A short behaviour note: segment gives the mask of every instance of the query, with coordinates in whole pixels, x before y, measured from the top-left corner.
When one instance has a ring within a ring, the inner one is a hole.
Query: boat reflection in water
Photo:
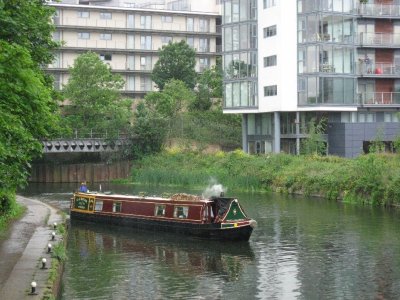
[[[106,226],[73,220],[70,226],[67,250],[68,258],[65,269],[63,299],[187,299],[194,295],[203,295],[205,300],[210,294],[222,296],[224,288],[239,279],[247,267],[252,264],[255,258],[252,250],[248,242],[211,241],[197,238],[167,233],[158,234],[152,231],[146,231],[130,229],[124,227]]]
[[[106,253],[119,253],[126,258],[129,254],[133,254],[132,258],[141,257],[141,259],[151,260],[155,263],[161,263],[169,267],[170,271],[175,271],[180,274],[184,273],[188,275],[198,275],[204,273],[215,273],[229,281],[236,280],[243,268],[254,259],[254,254],[248,242],[234,242],[210,241],[202,239],[190,238],[177,235],[164,233],[160,234],[138,230],[138,231],[121,227],[109,227],[97,224],[89,224],[85,222],[78,221],[74,221],[71,226],[69,241],[69,248],[73,247],[79,249],[79,257],[72,258],[84,261],[93,256]]]

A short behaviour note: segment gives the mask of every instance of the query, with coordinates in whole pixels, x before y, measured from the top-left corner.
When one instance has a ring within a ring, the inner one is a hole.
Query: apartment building
[[[326,137],[329,154],[352,157],[368,151],[370,143],[375,140],[383,140],[388,150],[392,149],[392,141],[400,135],[399,115],[400,103],[400,4],[394,0],[348,0],[223,0],[223,62],[225,78],[224,113],[242,114],[243,148],[248,153],[264,153],[277,152],[299,153],[302,139],[306,138],[306,124],[312,120],[327,119]]]
[[[109,64],[113,72],[121,74],[126,84],[122,92],[128,96],[135,98],[141,98],[148,92],[156,89],[151,79],[151,73],[154,65],[158,58],[158,51],[169,42],[185,40],[189,45],[196,49],[196,70],[200,72],[216,63],[216,59],[221,49],[221,22],[219,1],[211,0],[198,1],[186,0],[104,0],[100,1],[90,0],[64,0],[60,2],[48,2],[48,5],[53,6],[56,10],[54,21],[56,28],[54,35],[55,40],[63,41],[62,46],[55,55],[56,59],[48,68],[48,72],[54,75],[56,88],[61,89],[68,81],[68,67],[72,66],[78,55],[87,51],[95,51],[103,61]]]

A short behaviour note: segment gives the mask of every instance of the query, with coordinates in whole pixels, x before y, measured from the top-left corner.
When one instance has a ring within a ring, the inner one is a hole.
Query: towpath
[[[62,217],[56,209],[40,201],[20,196],[17,196],[17,201],[27,208],[25,215],[19,220],[13,223],[6,237],[0,241],[0,299],[6,300],[23,299],[41,299],[46,286],[46,282],[49,275],[49,269],[45,269],[41,269],[41,258],[47,258],[47,268],[51,267],[51,254],[47,252],[47,245],[54,242],[51,241],[51,234],[53,230],[52,224],[62,222]],[[36,291],[37,295],[28,295],[31,291],[31,283],[33,280],[37,283]],[[58,235],[55,240],[59,240]]]

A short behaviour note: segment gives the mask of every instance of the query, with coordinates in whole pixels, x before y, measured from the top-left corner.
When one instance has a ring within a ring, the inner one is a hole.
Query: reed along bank
[[[212,180],[222,184],[230,191],[272,191],[286,193],[296,193],[308,196],[316,196],[348,202],[388,206],[398,206],[400,202],[400,155],[392,154],[374,154],[362,155],[357,158],[351,159],[329,156],[296,156],[284,154],[268,155],[249,155],[240,150],[229,152],[218,152],[211,154],[207,154],[195,151],[185,151],[174,149],[169,149],[157,155],[146,157],[134,163],[132,174],[132,181],[141,184],[195,186],[204,187]]]

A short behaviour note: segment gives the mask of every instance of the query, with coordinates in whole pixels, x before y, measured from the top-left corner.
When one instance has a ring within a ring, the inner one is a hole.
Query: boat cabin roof
[[[200,203],[198,202],[205,203],[213,203],[217,199],[221,199],[232,200],[236,198],[220,197],[214,197],[205,199],[200,196],[193,195],[182,193],[175,194],[168,198],[153,196],[128,195],[118,194],[114,194],[95,192],[89,192],[85,193],[81,192],[77,192],[74,196],[89,198],[96,198],[100,200],[117,200],[132,201],[136,200],[147,201],[174,202],[178,202],[180,201],[185,202]]]

